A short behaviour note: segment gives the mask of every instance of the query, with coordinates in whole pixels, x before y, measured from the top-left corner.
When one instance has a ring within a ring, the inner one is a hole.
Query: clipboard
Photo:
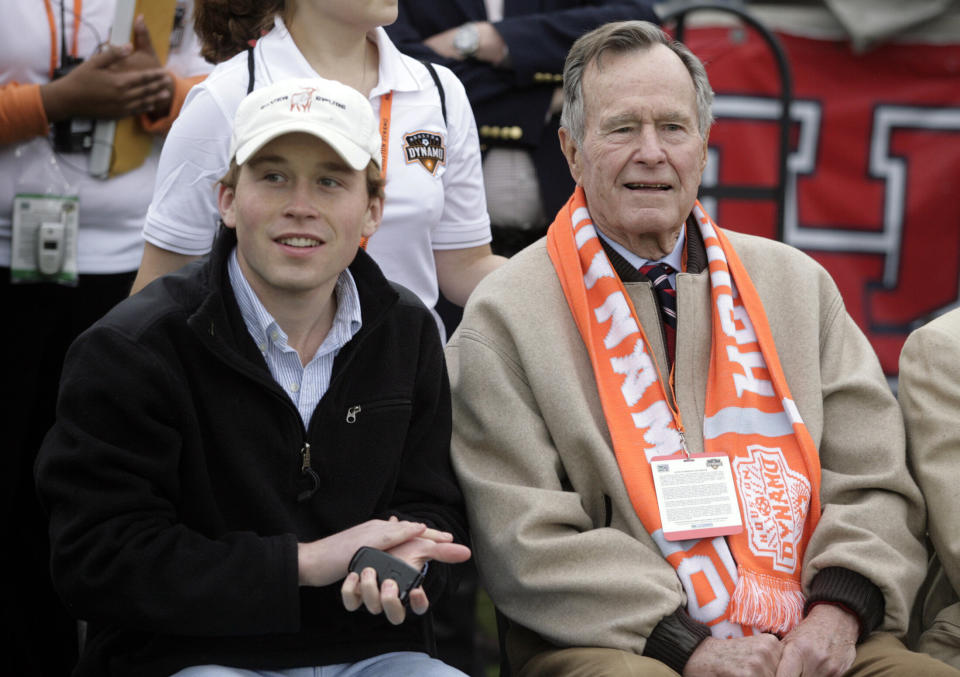
[[[124,173],[141,166],[152,151],[154,136],[142,130],[136,115],[119,120],[96,120],[88,170],[93,177],[104,179]],[[165,63],[168,55],[177,1],[173,0],[117,0],[109,44],[120,45],[132,41],[134,18],[140,14],[144,16],[154,49],[161,64]]]

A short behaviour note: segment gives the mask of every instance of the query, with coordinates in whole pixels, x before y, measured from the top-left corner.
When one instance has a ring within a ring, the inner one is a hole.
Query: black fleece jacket
[[[321,538],[364,521],[396,515],[452,532],[459,543],[468,542],[462,498],[449,462],[450,400],[441,344],[432,316],[410,292],[387,282],[373,261],[361,250],[350,267],[361,299],[363,328],[337,355],[330,386],[305,429],[294,405],[272,377],[244,325],[227,277],[226,260],[236,241],[232,231],[223,231],[209,258],[163,278],[116,307],[72,345],[63,371],[57,421],[45,440],[36,468],[38,491],[50,515],[53,579],[74,615],[89,622],[89,636],[77,675],[168,675],[188,665],[215,663],[261,670],[349,662],[389,651],[427,649],[425,620],[411,615],[401,626],[392,626],[381,616],[343,610],[338,583],[321,589],[298,586],[297,543]],[[433,603],[450,582],[451,568],[434,562],[424,587]]]

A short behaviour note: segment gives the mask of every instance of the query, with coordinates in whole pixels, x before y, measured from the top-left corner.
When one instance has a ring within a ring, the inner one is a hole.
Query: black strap
[[[60,34],[61,40],[61,67],[66,67],[69,61],[66,43],[65,14],[64,4],[65,6],[65,0],[61,0],[60,10],[61,28]],[[76,31],[76,17],[75,19],[74,26]]]
[[[247,48],[248,83],[247,94],[250,94],[254,89],[255,76],[254,73],[254,51],[252,46]]]
[[[444,124],[447,125],[447,113],[445,101],[445,93],[438,74],[433,64],[427,61],[422,61],[423,64],[427,69],[435,83],[438,90]]]

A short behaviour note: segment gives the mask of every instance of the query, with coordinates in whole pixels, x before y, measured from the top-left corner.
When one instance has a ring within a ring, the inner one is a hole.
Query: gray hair
[[[572,45],[565,62],[563,78],[563,107],[560,124],[569,130],[578,147],[582,144],[585,128],[585,109],[582,91],[583,74],[589,64],[596,61],[598,65],[603,54],[609,52],[622,54],[636,50],[644,50],[659,44],[666,46],[680,58],[692,78],[695,92],[698,118],[698,130],[701,138],[706,139],[713,120],[711,108],[713,95],[705,69],[701,61],[683,44],[673,40],[656,25],[646,21],[633,20],[605,24],[583,35]]]

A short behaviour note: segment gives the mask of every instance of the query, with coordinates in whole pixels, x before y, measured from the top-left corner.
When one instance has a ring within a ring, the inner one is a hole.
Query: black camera
[[[53,139],[55,151],[63,153],[71,153],[88,152],[92,147],[95,122],[93,119],[81,118],[69,118],[53,124]],[[82,63],[83,59],[64,54],[61,65],[53,72],[53,79],[55,80],[65,76]]]

